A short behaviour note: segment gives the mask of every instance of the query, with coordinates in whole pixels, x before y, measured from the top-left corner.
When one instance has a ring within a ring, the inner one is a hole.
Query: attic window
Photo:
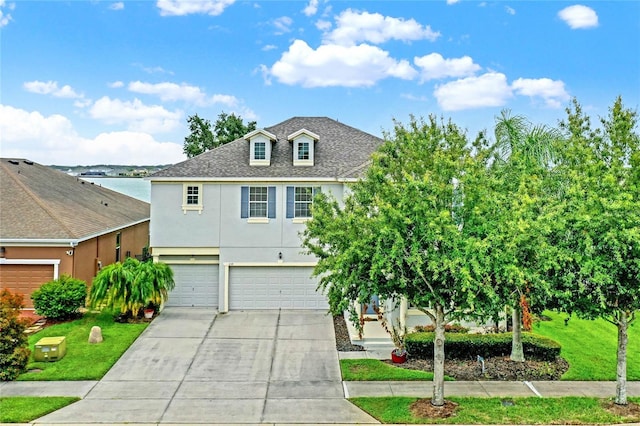
[[[254,147],[254,159],[257,160],[265,160],[266,158],[266,143],[264,142],[255,142]]]
[[[264,129],[259,129],[251,132],[244,136],[244,139],[249,142],[249,164],[252,166],[269,166],[271,156],[272,142],[276,141],[277,137]]]
[[[293,166],[314,166],[314,145],[319,139],[318,135],[306,129],[302,129],[290,135],[286,138],[293,143]]]

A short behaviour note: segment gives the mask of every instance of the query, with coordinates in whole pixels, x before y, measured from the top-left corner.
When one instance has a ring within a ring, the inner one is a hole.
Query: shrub
[[[488,357],[508,356],[511,352],[512,338],[511,333],[482,334],[469,334],[451,333],[446,336],[445,345],[445,352],[447,359],[475,359],[477,355],[487,358]],[[523,333],[522,338],[525,357],[538,360],[553,361],[560,355],[561,346],[554,340],[529,333]],[[406,341],[406,346],[409,353],[416,358],[433,359],[433,347],[434,333],[428,332],[407,334]]]
[[[445,327],[445,332],[450,333],[468,333],[470,329],[459,324],[446,324]],[[432,325],[419,325],[414,327],[415,332],[435,332],[435,326],[431,324]]]
[[[33,301],[35,310],[37,314],[53,319],[69,319],[78,315],[78,310],[85,305],[85,301],[87,296],[87,286],[85,282],[81,280],[73,278],[67,275],[63,275],[59,278],[48,282],[42,285],[39,289],[32,293],[31,297]]]
[[[169,293],[175,286],[172,269],[166,264],[147,261],[141,262],[134,258],[128,258],[123,262],[117,262],[102,269],[93,280],[89,296],[89,303],[91,307],[97,307],[101,305],[109,309],[120,310],[122,318],[138,317],[144,308],[150,306],[161,306],[168,298]]]
[[[20,310],[23,306],[23,296],[18,294],[13,294],[8,290],[5,289],[0,292],[0,380],[5,381],[13,380],[26,369],[30,354],[28,347],[28,340],[27,336],[24,332],[27,326],[27,321],[20,318]]]

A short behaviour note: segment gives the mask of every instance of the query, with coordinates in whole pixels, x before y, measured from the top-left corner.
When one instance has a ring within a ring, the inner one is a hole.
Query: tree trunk
[[[627,405],[627,355],[626,357],[628,338],[628,318],[626,312],[622,311],[617,322],[618,334],[617,359],[616,395],[615,399],[615,403],[621,405]]]
[[[520,306],[517,304],[513,307],[512,316],[512,349],[510,357],[511,361],[524,362],[525,360],[522,339],[522,311]]]
[[[431,403],[435,406],[444,406],[444,367],[445,353],[444,349],[445,337],[445,327],[444,310],[441,305],[436,305],[435,311],[435,316],[436,320],[435,325],[434,348],[434,366],[433,389],[433,397]]]

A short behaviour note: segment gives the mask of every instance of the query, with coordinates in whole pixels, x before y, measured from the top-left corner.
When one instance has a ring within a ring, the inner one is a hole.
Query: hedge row
[[[512,333],[482,334],[466,334],[452,333],[445,336],[445,355],[447,359],[475,359],[478,355],[484,358],[492,357],[509,356],[511,352],[512,342]],[[525,358],[546,361],[553,361],[560,355],[561,345],[554,340],[529,333],[522,333],[522,339]],[[413,358],[424,359],[432,359],[434,347],[434,332],[418,332],[407,334],[405,341],[407,350]]]

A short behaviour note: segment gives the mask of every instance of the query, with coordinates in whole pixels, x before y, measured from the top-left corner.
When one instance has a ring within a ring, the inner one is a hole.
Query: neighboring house
[[[0,163],[0,287],[23,294],[25,306],[32,307],[31,293],[46,282],[67,274],[90,283],[100,268],[116,261],[123,260],[128,256],[142,255],[144,247],[148,246],[150,207],[147,203],[28,160],[1,158]]]
[[[220,310],[289,308],[298,309],[325,309],[328,305],[325,295],[316,291],[317,279],[311,277],[316,258],[303,253],[299,234],[309,217],[313,196],[318,191],[329,193],[341,201],[349,183],[356,181],[368,164],[370,156],[383,142],[380,138],[325,117],[295,117],[271,127],[254,131],[237,140],[151,175],[151,248],[154,259],[170,264],[174,272],[176,287],[169,297],[168,306],[210,306]]]

